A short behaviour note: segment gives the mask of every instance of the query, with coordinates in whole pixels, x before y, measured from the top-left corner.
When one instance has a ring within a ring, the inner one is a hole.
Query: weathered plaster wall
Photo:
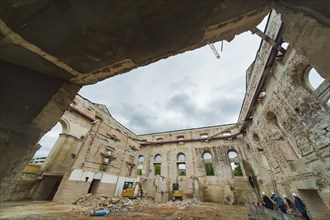
[[[54,200],[59,201],[70,202],[88,193],[89,191],[107,196],[114,196],[116,188],[121,181],[120,177],[132,177],[136,176],[136,170],[135,163],[137,156],[138,145],[134,140],[135,135],[130,131],[113,119],[105,106],[92,103],[78,95],[71,104],[72,108],[71,111],[67,111],[61,119],[67,123],[68,130],[64,140],[67,141],[73,137],[79,141],[73,152],[67,151],[66,142],[60,142],[58,151],[54,150],[54,155],[50,155],[49,160],[45,162],[44,176],[49,172],[53,172],[54,168],[53,164],[58,164],[58,158],[63,158],[64,161],[74,161],[67,168],[63,180],[60,185],[56,194]],[[71,197],[71,192],[67,188],[71,189],[75,183],[82,185],[81,189],[75,191],[75,198]],[[111,158],[106,159],[105,155],[107,151],[111,151]],[[70,149],[76,144],[68,144]],[[105,159],[109,162],[104,164]],[[66,162],[61,162],[62,166]]]
[[[172,185],[177,179],[186,197],[195,197],[204,200],[222,202],[224,197],[223,186],[229,185],[235,194],[237,201],[242,202],[246,199],[241,193],[253,190],[247,182],[247,177],[233,177],[227,152],[236,151],[239,157],[235,161],[239,162],[245,175],[243,161],[245,157],[241,149],[244,144],[241,136],[237,136],[240,127],[234,124],[151,134],[137,136],[113,119],[105,106],[92,103],[78,95],[60,120],[63,130],[45,162],[42,166],[39,175],[41,179],[31,192],[33,199],[51,199],[67,203],[71,203],[89,192],[106,196],[120,196],[125,181],[141,181],[144,195],[155,198],[159,202],[163,202],[171,198]],[[215,171],[215,176],[206,176],[203,155],[206,151],[212,154],[211,162]],[[137,177],[138,157],[144,156],[142,175]],[[178,164],[186,164],[186,176],[178,176]],[[161,163],[161,176],[155,176],[154,163]],[[104,164],[106,150],[112,152],[108,163]],[[159,153],[162,157],[161,161],[155,161],[155,157]],[[184,160],[177,159],[179,154],[185,154]],[[59,185],[57,184],[58,178],[63,178]],[[184,139],[178,142],[178,137]],[[235,182],[244,183],[239,185]]]
[[[326,0],[310,1],[290,0],[292,1],[279,0],[274,5],[275,10],[282,15],[282,19],[286,30],[283,36],[284,40],[290,43],[291,46],[294,47],[298,54],[303,55],[308,59],[310,64],[314,66],[323,78],[330,80],[330,52],[330,43],[329,39],[330,33],[330,2]]]
[[[262,190],[269,194],[273,191],[281,195],[285,194],[290,197],[293,192],[297,193],[306,203],[314,218],[321,219],[329,215],[330,193],[329,187],[330,151],[330,112],[329,97],[330,99],[328,62],[323,59],[329,55],[329,40],[324,38],[329,34],[329,28],[322,22],[316,25],[316,20],[307,17],[312,16],[313,12],[307,10],[303,13],[293,13],[297,8],[291,4],[289,12],[284,12],[282,6],[278,8],[283,14],[283,18],[285,30],[283,36],[284,40],[288,40],[290,44],[285,54],[280,54],[274,50],[270,51],[268,45],[263,42],[254,62],[247,72],[247,90],[240,116],[238,122],[243,123],[244,141],[247,145],[243,148],[246,156],[246,165],[250,170],[258,185],[259,194]],[[316,68],[326,80],[315,90],[311,88],[308,79],[308,73],[313,66],[319,62],[323,63],[323,67]],[[280,26],[282,19],[275,20],[271,19],[267,28],[266,33],[274,26]],[[311,44],[316,46],[312,49],[305,49]],[[317,18],[322,20],[322,15]]]
[[[243,162],[244,156],[241,150],[244,144],[240,136],[233,138],[210,139],[205,141],[206,139],[198,140],[201,136],[206,134],[211,137],[225,131],[234,134],[239,131],[236,125],[223,125],[203,128],[190,129],[179,131],[173,131],[139,136],[139,139],[143,140],[147,143],[153,142],[153,144],[147,145],[139,150],[139,155],[144,157],[142,175],[149,178],[155,178],[154,163],[161,163],[161,176],[167,179],[169,190],[172,191],[172,184],[178,181],[186,196],[190,198],[194,196],[206,201],[223,202],[224,193],[223,190],[224,185],[229,184],[234,192],[239,189],[238,184],[235,189],[235,180],[239,178],[241,182],[245,182],[244,188],[241,183],[240,189],[245,192],[254,190],[248,183],[246,176],[242,177],[234,177],[232,173],[228,156],[228,152],[233,151],[237,152],[238,156],[237,162],[241,165],[243,172],[245,175]],[[212,158],[211,162],[214,169],[214,176],[207,176],[203,156],[207,152],[211,153]],[[185,163],[186,167],[186,176],[178,176],[178,164]],[[236,193],[236,201],[243,202],[241,193]],[[179,160],[178,155],[185,154],[185,160]],[[161,161],[155,161],[156,155],[161,155]],[[195,189],[193,187],[193,179],[195,179]],[[196,195],[192,195],[194,190],[196,191]],[[224,135],[220,134],[220,137]]]
[[[329,190],[330,148],[330,105],[325,101],[319,100],[309,88],[306,82],[305,74],[310,68],[310,64],[308,60],[302,56],[298,55],[296,51],[291,48],[287,51],[286,55],[282,58],[277,59],[270,71],[263,88],[266,93],[265,98],[259,100],[254,106],[251,116],[253,120],[246,128],[245,140],[249,146],[246,150],[248,162],[252,167],[258,183],[261,190],[267,192],[276,191],[281,195],[285,194],[290,195],[294,192],[298,192],[301,196],[305,195],[302,191],[306,190],[311,191],[315,200],[323,200],[323,205],[329,206],[330,191]],[[321,212],[316,209],[311,209],[313,217],[322,217],[327,212],[326,208]],[[313,207],[313,200],[306,198],[307,202],[307,206]]]
[[[31,159],[40,146],[36,144],[42,135],[43,135],[54,126],[76,94],[80,87],[62,80],[51,77],[47,75],[42,75],[34,71],[7,62],[1,61],[1,81],[0,79],[1,87],[0,100],[1,104],[0,125],[0,140],[1,156],[0,165],[1,195],[0,200],[6,200],[15,199],[15,197],[10,195],[13,189],[12,188],[21,176],[24,167]],[[41,91],[35,89],[36,83],[39,87]]]

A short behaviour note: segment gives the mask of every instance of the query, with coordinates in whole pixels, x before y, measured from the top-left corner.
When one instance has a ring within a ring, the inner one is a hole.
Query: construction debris
[[[74,203],[76,206],[73,210],[75,214],[82,215],[91,215],[97,213],[102,210],[102,213],[108,212],[106,214],[110,213],[112,215],[118,215],[129,212],[134,211],[141,211],[148,206],[148,208],[157,207],[161,208],[168,207],[187,207],[204,204],[196,199],[186,199],[182,201],[176,201],[174,202],[170,201],[166,203],[157,203],[151,198],[138,198],[133,200],[126,198],[121,198],[117,197],[111,198],[103,196],[87,194],[79,199]]]

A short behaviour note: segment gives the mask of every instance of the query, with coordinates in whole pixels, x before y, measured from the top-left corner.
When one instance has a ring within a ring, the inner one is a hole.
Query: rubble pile
[[[89,215],[92,211],[99,210],[106,208],[111,203],[112,199],[104,196],[93,196],[92,194],[88,194],[84,196],[83,196],[73,203],[78,206],[73,210],[77,213],[75,214],[84,215]]]
[[[162,204],[155,203],[153,199],[149,198],[138,198],[134,199],[122,198],[115,197],[113,198],[97,195],[87,194],[77,200],[74,204],[77,205],[73,210],[76,214],[81,215],[91,215],[89,214],[98,210],[109,210],[112,215],[130,212],[134,210],[137,211],[142,211],[146,207],[150,208],[151,207],[187,207],[197,205],[202,205],[203,203],[196,199],[186,199],[183,201],[173,201],[175,202],[170,201],[166,203],[160,203]]]
[[[113,214],[132,211],[135,209],[141,210],[142,208],[147,206],[149,207],[153,205],[154,205],[154,201],[152,199],[148,198],[137,198],[132,200],[127,198],[115,198],[117,197],[112,198],[98,195],[94,195],[88,194],[78,199],[74,204],[78,205],[74,208],[75,213],[81,215],[88,215],[92,212],[97,210],[101,210],[103,209],[108,210]]]
[[[186,199],[182,201],[170,201],[166,203],[157,204],[156,206],[159,207],[170,207],[179,206],[186,207],[198,205],[202,205],[203,203],[197,199]]]
[[[88,194],[84,196],[77,200],[74,204],[84,207],[88,207],[95,208],[102,206],[106,206],[111,203],[111,198],[110,198],[103,196],[94,195],[94,197],[92,194]]]

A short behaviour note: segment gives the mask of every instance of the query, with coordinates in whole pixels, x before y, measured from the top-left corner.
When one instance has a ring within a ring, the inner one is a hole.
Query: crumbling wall
[[[266,97],[258,102],[254,107],[254,111],[252,115],[253,121],[247,126],[246,133],[246,140],[251,149],[246,151],[248,159],[256,174],[258,183],[262,190],[267,192],[276,191],[281,195],[284,194],[291,195],[292,192],[299,192],[299,190],[315,190],[317,198],[322,198],[323,202],[329,207],[329,192],[330,147],[330,113],[329,104],[317,98],[307,87],[305,73],[310,69],[308,60],[302,56],[297,55],[296,51],[289,49],[284,57],[276,62],[271,70],[271,74],[264,86],[266,93]],[[263,164],[267,166],[259,166]]]
[[[32,199],[39,199],[43,200],[52,199],[66,203],[71,203],[90,192],[111,197],[116,194],[120,195],[122,189],[117,189],[122,178],[130,177],[136,177],[136,166],[138,146],[135,140],[135,135],[111,117],[105,106],[93,103],[77,95],[61,119],[61,122],[63,130],[38,174],[41,178],[35,186],[32,195]],[[58,178],[63,180],[58,184]],[[56,181],[52,176],[57,177]]]
[[[172,189],[172,184],[178,182],[186,198],[198,198],[204,201],[223,202],[223,187],[229,184],[233,190],[240,202],[246,201],[247,197],[243,198],[244,192],[253,191],[252,187],[248,184],[247,176],[245,174],[243,161],[245,156],[241,148],[245,145],[240,136],[224,138],[223,133],[230,134],[237,134],[239,125],[224,125],[211,127],[190,129],[178,131],[165,132],[139,136],[139,139],[144,141],[147,145],[142,145],[139,155],[144,157],[142,175],[142,177],[156,178],[154,164],[161,163],[161,175],[167,179],[168,184]],[[237,161],[241,165],[244,177],[237,177],[233,176],[228,154],[231,151],[235,151],[238,155]],[[214,176],[207,176],[203,155],[207,152],[211,153],[212,157],[211,161],[214,171]],[[178,164],[186,164],[185,175],[179,175]],[[246,183],[235,189],[234,182],[235,178],[240,178],[242,182]],[[218,138],[200,139],[200,137],[207,134],[208,137],[216,137]],[[161,155],[161,161],[155,161],[157,155]],[[153,192],[153,191],[148,184],[147,191]],[[183,154],[184,160],[178,157]]]
[[[21,178],[18,180],[12,189],[11,194],[11,200],[26,200],[31,199],[30,196],[31,191],[32,191],[38,182],[38,181],[35,174],[22,174]]]
[[[281,12],[282,19],[285,25],[285,31],[283,37],[285,41],[289,42],[292,47],[296,50],[298,54],[305,56],[308,60],[310,64],[314,66],[321,76],[329,81],[330,79],[330,55],[329,51],[330,47],[330,43],[329,39],[330,31],[329,3],[327,0],[309,1],[302,1],[296,0],[286,1],[281,0],[274,3],[274,7],[280,14]]]
[[[249,81],[245,98],[240,116],[240,122],[244,124],[243,128],[245,132],[244,139],[247,145],[244,149],[246,157],[246,166],[251,167],[251,174],[255,178],[256,190],[263,191],[269,194],[273,191],[280,195],[290,195],[294,192],[305,200],[313,217],[322,219],[326,216],[330,206],[329,170],[330,166],[330,129],[329,80],[329,62],[325,61],[329,55],[329,41],[326,37],[329,29],[322,25],[326,19],[316,25],[318,19],[323,20],[322,16],[315,16],[315,12],[311,11],[300,13],[292,13],[297,7],[282,1],[276,7],[280,12],[284,12],[283,17],[285,28],[283,36],[270,36],[281,40],[282,37],[288,40],[290,44],[285,53],[281,54],[274,50],[267,54],[268,47],[264,41],[254,62],[247,72]],[[313,64],[320,73],[326,80],[314,91],[309,87],[308,74]],[[266,32],[274,26],[280,27],[282,20],[275,20],[271,18]],[[316,45],[312,49],[304,50],[309,45]],[[326,50],[327,55],[323,55]]]

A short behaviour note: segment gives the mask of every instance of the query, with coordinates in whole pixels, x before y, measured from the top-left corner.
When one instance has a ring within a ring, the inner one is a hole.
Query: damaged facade
[[[239,123],[243,124],[241,129],[246,146],[244,150],[247,157],[248,168],[258,185],[259,192],[275,192],[279,195],[297,193],[307,203],[307,207],[311,210],[312,216],[317,219],[323,219],[329,214],[330,202],[330,121],[330,83],[325,79],[319,87],[313,89],[308,79],[309,72],[313,68],[306,58],[298,53],[289,45],[286,52],[282,54],[263,42],[254,62],[247,71],[247,90],[239,118]],[[281,33],[284,27],[282,23],[278,30],[267,34],[277,41],[281,43]],[[272,29],[270,22],[281,23],[280,16],[272,13],[267,29]]]
[[[96,104],[77,96],[60,120],[63,130],[60,136],[45,162],[35,174],[25,174],[26,178],[14,188],[17,199],[52,200],[71,203],[88,193],[99,194],[111,197],[120,196],[125,181],[141,182],[144,193],[160,202],[169,200],[171,196],[172,184],[178,181],[187,197],[196,197],[204,201],[222,202],[227,198],[238,203],[256,200],[261,191],[290,195],[295,191],[306,203],[315,218],[323,218],[329,210],[330,204],[330,116],[329,100],[330,96],[330,84],[326,79],[315,91],[310,87],[307,76],[312,67],[306,58],[289,45],[283,54],[263,40],[254,62],[247,71],[247,90],[237,124],[225,125],[141,135],[136,135],[113,119],[104,105]],[[279,44],[283,43],[284,28],[280,15],[272,12],[265,33]],[[240,166],[243,176],[234,176],[231,162]],[[249,176],[255,184],[254,189],[248,181]],[[212,167],[213,173],[207,171],[208,165]],[[232,158],[230,152],[238,155]],[[28,187],[21,187],[29,181]]]
[[[104,195],[109,197],[120,196],[125,182],[140,182],[145,196],[154,198],[159,202],[164,202],[171,199],[172,184],[178,182],[186,197],[200,199],[204,201],[211,201],[222,202],[226,196],[234,202],[242,203],[247,199],[247,195],[254,196],[253,189],[244,176],[234,176],[231,164],[233,160],[241,169],[245,177],[243,161],[245,157],[241,149],[245,146],[243,142],[242,136],[238,137],[239,127],[235,124],[175,131],[142,135],[136,135],[116,121],[110,114],[104,105],[94,104],[78,95],[60,120],[63,130],[46,160],[42,165],[38,173],[39,179],[28,197],[37,200],[44,200],[51,199],[62,202],[71,203],[88,193]],[[228,191],[222,190],[225,185],[230,186]],[[213,172],[207,171],[206,166],[210,167]],[[231,152],[235,155],[232,159]],[[22,196],[27,194],[16,194]]]

